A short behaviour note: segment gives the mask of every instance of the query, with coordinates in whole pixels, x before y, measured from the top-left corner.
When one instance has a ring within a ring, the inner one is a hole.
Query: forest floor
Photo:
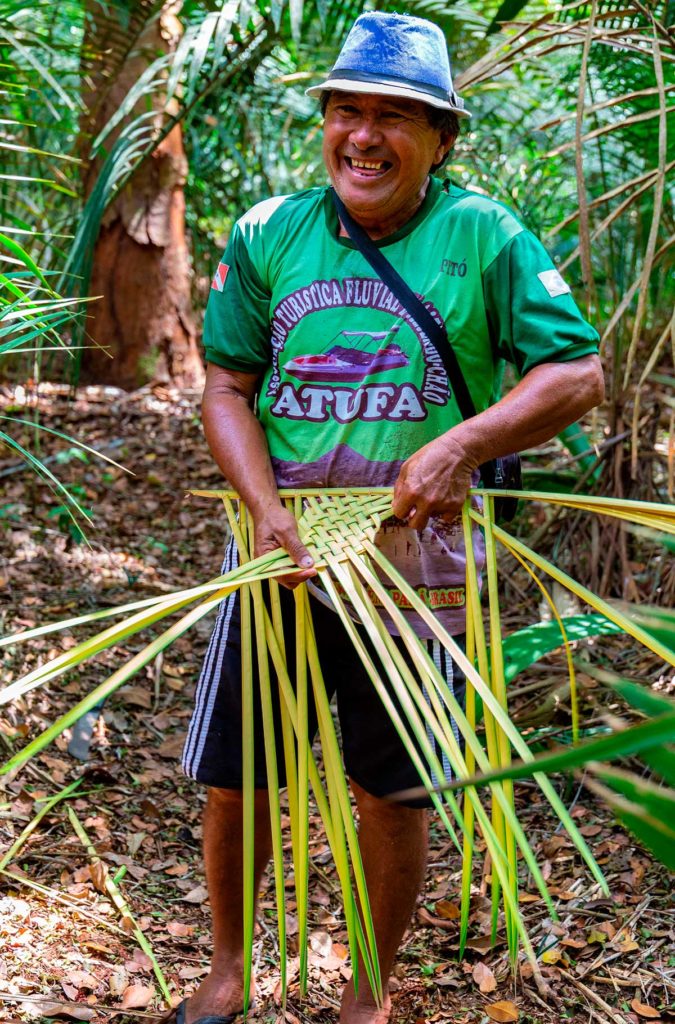
[[[96,727],[87,765],[68,754],[68,731],[16,773],[5,776],[0,799],[0,860],[47,799],[82,778],[78,791],[50,809],[0,875],[0,1021],[109,1020],[125,1024],[155,1019],[164,1006],[150,956],[140,946],[131,921],[112,903],[105,881],[113,876],[176,1001],[190,992],[209,969],[209,908],[200,850],[203,791],[181,775],[178,763],[200,663],[212,624],[203,620],[107,702]],[[675,928],[670,877],[582,787],[559,778],[555,781],[606,875],[612,896],[603,897],[535,787],[519,786],[517,800],[521,820],[547,878],[560,920],[553,922],[535,888],[524,878],[521,906],[551,997],[542,998],[526,961],[514,977],[501,934],[490,949],[489,882],[486,871],[474,881],[469,948],[458,958],[459,855],[437,822],[432,825],[428,879],[395,969],[393,1021],[411,1023],[483,1024],[490,1021],[548,1022],[631,1022],[675,1020]],[[62,388],[44,386],[38,404],[42,423],[82,440],[122,463],[134,476],[90,456],[82,462],[70,444],[45,435],[41,451],[51,469],[73,488],[96,521],[81,544],[59,500],[8,452],[0,465],[0,634],[205,582],[219,570],[226,524],[219,502],[185,497],[188,487],[207,489],[222,486],[201,434],[196,397],[158,388],[128,394],[105,388],[82,388],[71,401]],[[318,816],[311,808],[309,992],[301,1001],[297,985],[297,923],[291,888],[287,904],[290,945],[290,992],[285,1010],[281,1005],[273,889],[268,876],[261,897],[255,949],[258,996],[251,1020],[282,1024],[325,1024],[337,1020],[340,987],[350,975],[338,880]],[[119,666],[122,652],[114,649],[89,666],[0,708],[0,752],[8,758]],[[1,649],[3,686],[75,641],[68,632]],[[35,403],[18,388],[1,394],[2,413],[31,416]],[[78,820],[105,866],[93,862],[72,824]],[[28,442],[27,429],[13,425],[12,434]]]

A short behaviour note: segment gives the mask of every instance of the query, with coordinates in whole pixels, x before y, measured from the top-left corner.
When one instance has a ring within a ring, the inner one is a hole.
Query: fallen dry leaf
[[[508,1000],[504,1000],[486,1006],[485,1009],[490,1019],[503,1024],[509,1024],[509,1022],[516,1022],[519,1017],[519,1011],[515,1004]]]
[[[503,939],[499,938],[494,943],[491,935],[487,934],[469,938],[466,943],[466,947],[478,952],[486,952],[500,945],[503,945]]]
[[[197,904],[204,902],[208,897],[208,891],[206,887],[201,885],[190,890],[186,895],[182,897],[182,901]]]
[[[598,825],[594,825],[585,825],[580,828],[579,829],[580,834],[586,837],[593,837],[598,835],[602,830],[602,826]]]
[[[150,956],[143,950],[139,948],[134,948],[132,955],[132,962],[143,970],[147,971],[151,970],[153,966],[153,962]]]
[[[165,871],[166,874],[171,876],[182,877],[188,873],[189,869],[189,865],[184,863],[179,863],[166,868]]]
[[[144,688],[137,686],[124,687],[119,691],[122,698],[129,704],[146,709],[151,709],[153,701],[151,694]]]
[[[179,978],[182,980],[192,980],[201,977],[207,973],[209,969],[208,966],[185,966],[179,972]]]
[[[98,981],[96,977],[87,971],[76,969],[68,973],[63,980],[66,983],[70,986],[74,986],[77,989],[88,989],[92,990],[96,989],[98,985]]]
[[[153,819],[162,820],[162,813],[154,802],[147,797],[140,802],[140,810],[144,816]]]
[[[24,1011],[28,1010],[33,1011],[42,1019],[52,1017],[59,1017],[82,1021],[92,1021],[96,1016],[96,1009],[77,1003],[66,1003],[54,1001],[34,1001],[30,1000],[23,1003],[22,1007]]]
[[[418,919],[424,924],[434,927],[446,929],[454,929],[455,925],[450,920],[435,916],[431,914],[423,906],[418,909],[417,914]]]
[[[140,1009],[147,1007],[151,1001],[155,993],[154,986],[146,986],[138,983],[134,983],[126,988],[122,997],[122,1007],[125,1009],[135,1008]]]
[[[549,860],[553,859],[559,850],[567,846],[569,841],[564,837],[560,835],[554,835],[542,841],[542,850],[545,857]]]
[[[138,832],[127,834],[127,847],[131,856],[134,857],[137,853],[148,834],[144,831],[140,831]]]
[[[297,935],[299,929],[297,916],[289,913],[286,913],[286,933],[289,937]]]
[[[83,941],[81,944],[83,948],[89,949],[98,952],[105,954],[112,954],[113,950],[109,947],[97,942],[91,941]]]
[[[572,890],[568,889],[564,889],[558,886],[553,885],[549,886],[550,895],[555,895],[557,898],[565,901],[569,901],[577,898],[577,894]]]
[[[122,967],[118,967],[113,972],[108,979],[109,990],[112,996],[117,997],[123,994],[129,984],[128,972]]]
[[[170,737],[163,742],[158,749],[159,755],[164,758],[171,759],[180,757],[185,743],[185,734],[179,733]]]
[[[444,899],[440,899],[435,905],[435,909],[436,913],[440,918],[448,920],[456,920],[460,918],[461,914],[460,908],[456,904]]]
[[[660,1019],[660,1011],[641,1002],[636,998],[632,999],[630,1005],[633,1010],[641,1017],[651,1019]]]
[[[482,994],[487,994],[495,990],[497,986],[497,982],[491,969],[480,960],[474,967],[472,974],[473,980],[479,987]]]
[[[344,960],[336,956],[332,952],[324,956],[311,950],[308,952],[308,961],[309,965],[319,969],[322,972],[337,972],[345,969],[345,965]]]
[[[173,920],[167,923],[166,928],[170,935],[177,937],[187,937],[193,934],[195,930],[195,925],[188,925],[182,922]]]
[[[108,869],[106,864],[103,861],[99,860],[90,865],[90,876],[95,887],[99,892],[104,893],[106,892],[106,880],[108,876]]]
[[[332,940],[330,935],[326,931],[316,930],[309,934],[309,945],[314,952],[323,957],[330,955],[332,950]]]

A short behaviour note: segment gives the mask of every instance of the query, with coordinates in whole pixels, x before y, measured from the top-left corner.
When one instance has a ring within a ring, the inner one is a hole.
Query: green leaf
[[[600,787],[598,791],[617,816],[635,835],[646,846],[651,849],[661,862],[675,871],[675,791],[661,788],[629,774],[615,771],[601,771],[600,776],[611,788]]]
[[[552,651],[562,647],[563,641],[557,621],[537,623],[514,632],[503,640],[504,664],[506,682],[510,682],[522,671]],[[621,627],[599,614],[565,616],[562,619],[569,641],[583,640],[595,636],[622,633]]]
[[[641,758],[644,762],[671,787],[675,787],[675,747],[670,745],[660,749],[656,748],[642,752]]]
[[[627,703],[650,717],[671,713],[675,708],[675,702],[672,698],[656,693],[649,686],[640,685],[629,680],[618,678],[608,683],[614,690],[621,695]]]
[[[675,652],[675,613],[672,609],[653,606],[639,605],[623,602],[616,602],[615,605],[632,621],[648,632],[666,646]]]
[[[578,477],[573,472],[548,470],[529,466],[523,462],[522,472],[523,476],[523,485],[541,491],[556,493],[562,492],[572,494],[578,482]]]
[[[486,36],[496,33],[502,29],[502,22],[506,22],[514,20],[523,9],[527,6],[528,0],[504,0],[495,14],[486,31]]]
[[[57,295],[52,290],[47,281],[43,273],[30,255],[16,242],[4,233],[0,233],[0,244],[3,245],[41,281],[44,286],[52,295]]]
[[[672,741],[675,731],[675,710],[669,714],[609,735],[599,740],[594,740],[537,757],[525,763],[516,763],[510,767],[466,780],[463,784],[482,786],[507,779],[527,778],[537,773],[550,773],[578,768],[591,761],[599,761],[631,756]],[[459,787],[458,782],[440,789]]]
[[[633,803],[640,805],[649,814],[656,817],[661,817],[675,828],[675,791],[659,785],[634,773],[617,768],[603,768],[597,768],[595,773],[599,779]]]

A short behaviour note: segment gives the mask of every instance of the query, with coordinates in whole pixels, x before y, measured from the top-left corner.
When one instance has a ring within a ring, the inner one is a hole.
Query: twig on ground
[[[534,989],[523,986],[523,993],[525,994],[539,1005],[546,1011],[549,1012],[551,1008],[549,1003],[548,1003],[537,994]]]
[[[588,975],[587,980],[595,983],[604,984],[611,984],[615,986],[631,988],[638,986],[642,987],[643,979],[636,975],[632,975],[625,977],[620,977],[608,970],[608,976],[606,977],[598,974]]]
[[[604,1000],[599,995],[568,972],[559,967],[559,973],[564,979],[568,981],[590,1001],[594,1003],[609,1015],[610,1020],[616,1024],[625,1024],[624,1016],[618,1013]]]
[[[81,783],[82,779],[80,778],[66,787],[49,800],[43,806],[20,834],[15,841],[0,859],[0,870],[4,870],[18,852],[35,829],[43,817],[59,802],[71,796]]]
[[[59,903],[71,910],[82,914],[83,904],[67,898],[53,888],[34,881],[26,876],[16,874],[10,870],[2,869],[0,874],[15,883],[30,888],[44,897]],[[90,919],[100,925],[118,934],[126,937],[127,933],[116,924],[97,915],[87,908],[87,914]]]
[[[0,992],[0,1001],[7,1002],[25,1002],[34,1004],[38,1006],[42,1004],[52,1007],[58,1006],[66,1009],[72,1006],[72,1003],[45,995],[37,995]],[[118,1007],[111,1007],[100,1004],[85,1004],[77,1003],[76,1006],[85,1006],[92,1009],[97,1013],[130,1016],[142,1019],[157,1020],[157,1014],[153,1012],[148,1012],[132,1009],[122,1009]]]
[[[123,924],[128,921],[126,932],[134,935],[141,948],[151,960],[154,972],[162,992],[169,1006],[171,1005],[171,994],[163,973],[156,958],[152,947],[135,920],[125,899],[110,875],[106,865],[98,855],[85,830],[72,807],[68,806],[68,814],[74,830],[84,846],[91,861],[92,865],[100,864],[104,872],[103,884],[113,903],[120,912]]]

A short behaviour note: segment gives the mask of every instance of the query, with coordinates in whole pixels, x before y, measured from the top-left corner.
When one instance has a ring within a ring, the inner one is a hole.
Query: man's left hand
[[[431,515],[441,516],[446,521],[451,521],[459,517],[470,486],[472,473],[478,466],[461,444],[449,433],[438,438],[421,448],[403,464],[394,488],[393,511],[398,518],[406,521],[409,526],[420,531],[425,528]]]

